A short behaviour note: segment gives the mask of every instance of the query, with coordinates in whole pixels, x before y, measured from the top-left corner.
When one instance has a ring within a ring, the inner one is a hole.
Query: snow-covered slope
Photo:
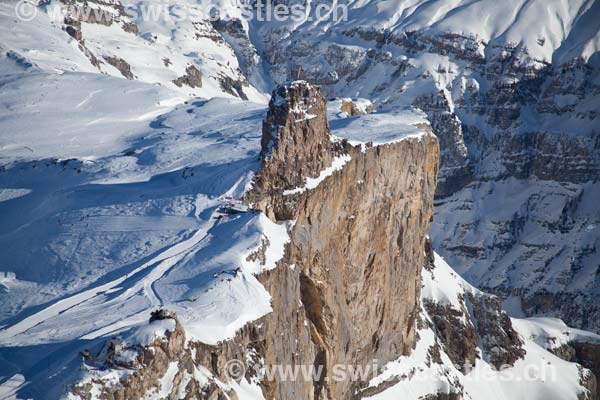
[[[397,57],[393,44],[424,42],[418,46],[436,45],[440,37],[450,41],[461,39],[463,49],[472,50],[476,55],[490,59],[505,51],[506,45],[525,54],[526,61],[538,66],[548,63],[559,65],[580,57],[595,63],[600,45],[600,36],[595,22],[600,15],[600,7],[593,0],[512,0],[499,3],[491,0],[460,0],[387,2],[348,0],[329,4],[330,14],[323,15],[313,2],[297,1],[289,4],[304,4],[305,20],[262,21],[255,16],[249,22],[243,18],[251,8],[230,0],[222,0],[216,5],[224,19],[210,22],[209,3],[189,0],[181,0],[168,7],[161,1],[114,0],[77,2],[73,0],[43,2],[32,21],[20,21],[15,14],[15,0],[1,4],[0,45],[4,69],[35,68],[84,72],[99,72],[163,85],[189,94],[210,97],[223,93],[239,98],[265,99],[249,82],[267,94],[273,81],[279,82],[289,76],[320,77],[334,81],[363,71],[353,71],[353,67],[364,63],[364,57],[369,50],[383,50],[393,57]],[[362,88],[352,87],[366,95],[381,78],[362,83]],[[435,69],[439,60],[430,57],[421,61],[432,64],[427,69]],[[290,57],[279,58],[285,51]],[[386,68],[387,76],[395,70]]]
[[[82,8],[105,10],[111,17],[109,23],[59,14],[74,1],[44,1],[32,22],[15,19],[13,0],[0,5],[0,396],[56,397],[68,382],[81,378],[79,352],[121,332],[141,331],[135,340],[154,336],[145,330],[149,310],[166,305],[177,313],[188,338],[211,344],[233,336],[239,327],[272,311],[269,295],[254,276],[282,256],[287,230],[255,212],[240,212],[239,200],[257,167],[264,102],[274,83],[300,78],[319,83],[330,96],[371,99],[379,113],[348,119],[334,102],[330,113],[332,132],[353,142],[385,143],[420,134],[417,125],[427,116],[443,147],[439,197],[432,233],[434,246],[469,282],[507,298],[505,305],[514,316],[546,315],[563,318],[571,325],[598,331],[600,220],[595,204],[600,188],[599,92],[600,3],[592,0],[347,1],[347,21],[258,22],[174,18],[155,21],[131,18],[117,1],[86,1]],[[447,353],[439,367],[427,360],[429,348],[440,336],[430,324],[431,310],[423,309],[424,324],[414,357],[388,366],[389,376],[417,370],[435,375],[427,390],[462,390],[473,398],[515,398],[520,390],[532,390],[540,398],[553,393],[571,399],[582,390],[586,375],[572,363],[563,362],[543,349],[579,336],[590,341],[596,337],[572,330],[553,319],[511,320],[528,353],[514,366],[513,373],[544,360],[559,372],[559,380],[526,386],[505,384],[497,373],[488,388],[448,363]],[[455,276],[439,258],[435,270],[426,272],[423,299],[457,305],[457,293],[480,293]],[[423,395],[410,379],[373,396]],[[264,264],[247,260],[267,240],[270,244]],[[233,17],[242,15],[237,3],[223,0],[220,5]],[[487,350],[480,347],[477,368],[488,370]],[[123,5],[134,8],[163,2],[126,0]],[[181,0],[179,6],[199,8],[197,1]],[[307,2],[314,18],[316,1]],[[405,111],[406,106],[418,106],[422,111]],[[255,386],[237,389],[254,393]]]
[[[117,332],[146,322],[150,311],[165,304],[178,314],[189,338],[211,343],[230,337],[247,322],[271,311],[270,296],[253,276],[282,257],[287,236],[285,226],[278,226],[256,212],[235,213],[236,199],[244,192],[258,163],[260,125],[264,111],[263,105],[224,99],[183,103],[167,112],[160,102],[169,99],[156,86],[98,75],[66,73],[58,75],[31,74],[3,87],[3,99],[8,107],[23,104],[3,118],[4,148],[0,181],[2,226],[0,234],[3,277],[0,283],[2,310],[0,336],[0,373],[4,382],[19,371],[30,384],[19,396],[50,399],[64,390],[63,383],[72,382],[79,372],[77,351]],[[262,244],[263,239],[271,243],[263,265],[245,259]],[[66,116],[51,106],[57,104],[80,105],[80,110]],[[27,124],[15,122],[26,106],[32,115]],[[57,376],[47,371],[75,362]]]
[[[247,82],[240,69],[234,51],[214,29],[208,20],[196,19],[182,19],[170,14],[178,11],[162,2],[142,2],[92,1],[56,1],[43,2],[32,21],[19,20],[15,15],[15,1],[3,2],[0,6],[0,63],[3,67],[2,74],[34,70],[59,73],[63,71],[101,73],[128,79],[157,84],[185,96],[208,98],[218,96],[225,96],[264,101],[265,97]],[[145,18],[142,9],[155,11],[157,18]],[[200,8],[194,1],[178,3],[183,7]],[[132,19],[135,11],[139,14],[139,19]]]
[[[185,100],[186,96],[171,92],[160,87],[92,73],[70,72],[59,74],[32,71],[21,75],[11,75],[0,78],[2,89],[0,97],[0,115],[3,132],[0,142],[2,149],[0,160],[2,164],[20,161],[38,160],[50,157],[65,159],[72,158],[91,160],[126,150],[154,118]]]
[[[552,353],[558,348],[573,341],[587,341],[599,343],[600,336],[568,328],[562,321],[548,318],[511,319],[512,326],[520,338],[524,355],[511,366],[499,367],[489,360],[496,353],[483,350],[481,331],[478,326],[477,312],[473,310],[479,300],[490,297],[471,286],[454,272],[443,259],[436,255],[434,267],[423,269],[422,303],[426,305],[421,311],[423,322],[419,333],[420,339],[413,353],[387,365],[383,373],[371,381],[367,391],[375,389],[371,399],[425,398],[436,395],[440,398],[477,399],[569,399],[584,398],[589,389],[586,385],[586,376],[590,373],[576,364],[565,361]],[[476,345],[477,361],[465,371],[449,354],[453,350],[443,332],[439,332],[435,319],[441,317],[431,310],[440,310],[430,304],[442,305],[456,311],[463,324],[472,324],[478,328],[480,342]]]
[[[242,266],[243,254],[260,244],[260,232],[274,228],[257,215],[223,217],[223,206],[243,192],[256,165],[257,143],[261,106],[226,100],[214,100],[179,106],[160,117],[136,120],[137,109],[129,109],[119,125],[99,127],[112,131],[113,135],[105,135],[93,130],[79,131],[94,125],[94,119],[82,111],[62,133],[46,141],[46,131],[30,127],[28,136],[18,131],[22,145],[4,153],[16,157],[2,169],[1,190],[28,189],[19,196],[0,202],[3,218],[2,231],[3,265],[17,276],[3,295],[3,319],[51,300],[63,299],[47,311],[21,314],[21,321],[3,335],[3,344],[18,343],[27,336],[35,344],[38,331],[44,336],[56,315],[58,326],[73,326],[74,331],[63,330],[53,340],[71,339],[101,328],[108,333],[109,320],[124,325],[139,312],[168,301],[184,300],[199,308],[213,273],[223,274],[223,280]],[[90,100],[90,109],[118,119],[119,104],[98,95]],[[121,99],[143,106],[135,90],[121,93]],[[207,265],[192,274],[185,264]],[[103,78],[103,88],[110,90],[111,78]],[[79,319],[78,323],[65,323],[70,314]],[[265,310],[257,304],[250,312],[259,314]],[[237,290],[252,290],[251,280]],[[227,242],[232,235],[242,235],[244,239]],[[70,86],[63,86],[62,99],[68,95]],[[175,264],[181,265],[183,276],[173,270]],[[115,304],[119,312],[111,312],[108,304]],[[22,148],[32,149],[21,159]],[[78,149],[68,148],[70,143],[77,143]],[[221,124],[224,118],[230,122],[226,127]],[[96,316],[106,314],[106,322]],[[272,237],[272,243],[284,244]],[[57,123],[58,116],[47,123]]]

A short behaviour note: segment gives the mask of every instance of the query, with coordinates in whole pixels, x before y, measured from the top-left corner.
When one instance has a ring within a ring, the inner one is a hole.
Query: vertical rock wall
[[[263,164],[246,199],[276,221],[287,219],[296,221],[290,232],[291,241],[285,255],[276,268],[258,277],[271,295],[273,312],[245,326],[234,339],[213,346],[189,341],[176,355],[166,352],[168,360],[155,357],[139,358],[136,373],[114,386],[100,384],[77,386],[75,394],[83,398],[92,391],[104,393],[104,398],[140,398],[166,370],[169,363],[178,362],[176,377],[170,397],[175,398],[184,392],[188,398],[218,399],[237,398],[235,392],[222,383],[231,382],[227,362],[234,359],[244,361],[245,379],[260,384],[265,399],[352,399],[365,381],[335,378],[334,365],[379,366],[410,353],[415,343],[422,267],[426,264],[425,239],[433,213],[433,201],[438,170],[439,148],[437,138],[425,126],[423,134],[380,146],[353,147],[345,141],[331,141],[325,111],[325,101],[319,89],[301,81],[277,88],[273,95],[263,131]],[[320,372],[314,376],[285,379],[281,376],[265,377],[259,371],[261,365],[308,366]],[[304,184],[306,177],[316,177],[341,154],[350,159],[342,168],[324,179],[318,186],[292,194],[285,192]],[[169,347],[170,339],[183,337],[184,331],[166,337],[166,344],[154,343],[155,348]],[[195,377],[201,369],[206,380],[202,383]],[[157,353],[146,349],[141,354]]]

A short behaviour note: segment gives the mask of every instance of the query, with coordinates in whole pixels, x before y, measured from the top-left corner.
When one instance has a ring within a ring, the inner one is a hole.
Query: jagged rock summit
[[[170,363],[141,365],[134,377],[125,379],[118,386],[111,386],[111,382],[78,386],[80,396],[88,389],[107,393],[133,393],[128,387],[142,380],[146,391],[149,380],[139,378],[147,374],[165,373],[165,365],[179,365],[171,373],[180,376],[202,372],[205,383],[189,385],[181,390],[200,390],[187,394],[203,398],[234,394],[237,383],[230,382],[225,365],[232,359],[243,360],[245,369],[254,372],[259,365],[312,366],[321,373],[311,379],[290,380],[279,377],[270,380],[250,371],[245,378],[260,385],[264,397],[270,399],[351,399],[356,390],[368,384],[367,379],[335,381],[335,365],[371,365],[375,359],[382,364],[409,354],[415,344],[422,268],[425,264],[425,239],[433,213],[433,200],[438,169],[439,147],[436,137],[425,126],[419,134],[406,137],[401,133],[395,139],[377,146],[364,144],[350,145],[348,141],[331,137],[327,121],[326,104],[320,88],[305,82],[293,82],[275,89],[263,127],[262,165],[246,198],[275,221],[288,226],[289,239],[285,253],[275,268],[259,274],[258,278],[270,295],[272,311],[245,326],[233,338],[211,345],[188,339],[188,347],[169,359]],[[264,260],[272,245],[267,239],[249,259]]]
[[[471,288],[434,254],[426,236],[433,213],[433,202],[440,155],[438,143],[422,113],[380,110],[376,113],[348,119],[336,106],[330,136],[319,88],[303,83],[292,83],[275,91],[265,124],[266,137],[262,163],[252,187],[251,182],[260,148],[256,139],[264,109],[218,99],[186,106],[160,118],[160,133],[152,150],[166,158],[165,150],[177,149],[166,175],[134,184],[136,191],[109,190],[106,185],[86,185],[106,172],[107,160],[97,159],[98,165],[72,162],[22,165],[19,174],[44,172],[61,184],[54,193],[61,211],[48,214],[48,221],[85,221],[85,231],[80,224],[63,224],[64,232],[79,235],[97,230],[92,243],[122,250],[124,236],[133,242],[131,231],[111,237],[104,227],[117,221],[143,233],[157,220],[147,218],[147,210],[159,204],[183,216],[172,223],[179,232],[182,222],[193,220],[193,226],[176,236],[170,231],[157,254],[124,275],[112,269],[115,279],[62,298],[13,325],[0,329],[2,373],[11,378],[4,387],[22,398],[61,398],[63,388],[70,388],[69,398],[131,399],[146,398],[314,399],[402,398],[451,399],[470,398],[513,399],[526,390],[536,399],[546,399],[545,393],[557,393],[556,399],[593,398],[595,381],[589,371],[572,362],[563,362],[547,350],[557,349],[565,358],[594,368],[596,337],[551,321],[532,322],[510,319],[500,308],[500,302]],[[504,381],[501,374],[491,371],[493,380],[481,382],[453,365],[486,369],[506,363],[515,375],[535,365],[548,362],[557,369],[556,380]],[[292,379],[263,372],[276,366],[308,368],[309,376]],[[377,359],[376,371],[350,379],[337,379],[339,368],[371,366]],[[178,171],[182,155],[211,161]],[[238,202],[247,190],[261,209],[266,215]],[[14,296],[21,274],[0,281]],[[105,203],[96,207],[88,203],[93,193],[102,194]],[[84,215],[75,199],[86,200],[85,213],[93,212],[106,218]],[[246,374],[231,376],[231,361]],[[285,163],[286,157],[305,161],[309,168],[295,162]],[[580,337],[585,347],[569,344]],[[50,349],[53,362],[48,364],[45,350]],[[68,252],[73,266],[81,263]],[[150,197],[140,200],[139,189]],[[37,219],[36,230],[45,223]]]
[[[263,123],[261,145],[262,167],[255,177],[253,187],[245,198],[276,220],[292,219],[294,196],[287,195],[287,199],[281,198],[286,190],[304,187],[308,178],[317,178],[321,171],[332,165],[335,155],[344,151],[342,142],[332,142],[327,119],[327,106],[321,88],[304,81],[295,81],[277,87],[273,92],[267,115]],[[272,206],[269,211],[265,205],[267,197]],[[279,197],[277,203],[272,199]]]

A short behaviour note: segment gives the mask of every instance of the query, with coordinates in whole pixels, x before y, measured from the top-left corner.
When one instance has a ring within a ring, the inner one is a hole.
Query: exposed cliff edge
[[[263,136],[263,154],[270,151],[249,197],[259,199],[256,204],[268,215],[290,217],[296,221],[290,233],[291,243],[284,264],[295,266],[292,280],[298,287],[299,307],[292,323],[302,323],[298,318],[308,320],[309,352],[301,347],[273,354],[275,364],[287,364],[300,362],[292,354],[299,353],[303,364],[323,365],[325,374],[313,385],[314,398],[347,398],[359,382],[333,382],[331,369],[332,365],[367,365],[375,359],[386,362],[409,353],[415,341],[415,326],[418,307],[420,271],[424,261],[424,243],[432,213],[439,154],[437,139],[426,127],[419,137],[402,138],[380,146],[352,146],[347,141],[331,142],[324,115],[310,116],[314,109],[311,105],[315,100],[321,113],[325,112],[325,103],[319,88],[306,83],[296,83],[275,90]],[[302,160],[315,159],[315,168],[306,175],[298,177],[298,168],[290,169],[285,160]],[[279,383],[274,390],[277,398],[289,398],[288,383]],[[278,183],[267,188],[262,184],[264,175],[279,177]],[[273,125],[277,126],[278,135],[272,148],[267,148]],[[272,294],[282,282],[266,282]],[[282,126],[273,116],[288,114]],[[309,101],[298,101],[298,92],[304,92]],[[303,142],[305,132],[312,132],[307,144]],[[310,179],[323,180],[312,189]],[[273,303],[287,304],[289,299],[279,302],[274,294]],[[279,327],[285,331],[288,322]],[[283,204],[288,210],[281,214]]]
[[[233,340],[213,346],[190,342],[171,362],[178,361],[178,376],[205,368],[206,382],[227,381],[225,365],[230,359],[251,360],[269,365],[311,365],[324,371],[312,381],[267,380],[260,382],[266,398],[350,398],[357,388],[367,382],[333,381],[331,367],[336,364],[352,365],[371,364],[375,359],[383,363],[408,354],[415,343],[416,322],[419,311],[420,272],[425,262],[423,250],[427,231],[433,214],[433,199],[438,166],[439,150],[437,139],[425,125],[422,133],[377,146],[366,144],[353,146],[344,140],[332,140],[326,118],[325,102],[319,88],[302,81],[275,90],[263,131],[263,163],[246,198],[275,220],[294,219],[288,250],[276,269],[262,274],[259,278],[271,295],[273,312],[243,328]],[[140,397],[152,387],[130,376],[119,385],[97,383],[95,390],[109,397]],[[140,369],[134,376],[146,375],[151,377],[168,373],[169,363],[143,360]],[[189,395],[209,398],[225,391],[224,385],[191,385]],[[89,382],[77,388],[76,393],[90,392],[92,388]],[[195,367],[181,361],[191,358]],[[175,336],[166,336],[167,343]]]
[[[594,374],[574,363],[566,363],[546,350],[560,349],[566,336],[584,343],[600,343],[600,337],[570,331],[563,325],[558,340],[543,323],[514,321],[502,310],[498,299],[477,290],[461,279],[433,252],[427,234],[432,215],[439,154],[438,142],[427,125],[418,125],[419,134],[400,134],[376,145],[331,137],[320,88],[301,81],[276,88],[263,127],[261,167],[244,198],[274,221],[288,225],[289,242],[276,267],[259,273],[258,278],[270,295],[272,311],[240,328],[233,338],[209,345],[189,337],[175,315],[165,310],[154,312],[148,324],[133,333],[110,341],[97,354],[82,353],[82,369],[93,371],[72,388],[70,396],[77,398],[132,399],[146,397],[220,399],[313,399],[408,398],[447,399],[479,398],[494,392],[501,398],[511,398],[511,390],[524,390],[522,384],[539,396],[566,386],[559,398],[571,398],[574,392],[583,399],[592,399],[596,391]],[[559,373],[555,380],[516,383],[521,373],[544,360]],[[370,373],[341,379],[339,366],[374,367]],[[247,259],[263,263],[272,244],[265,238],[261,247]],[[472,371],[491,370],[491,381],[473,379]],[[272,369],[274,365],[306,371],[295,375]],[[500,367],[508,368],[517,378],[506,380]],[[257,212],[239,206],[231,212]],[[246,279],[236,274],[232,279]]]

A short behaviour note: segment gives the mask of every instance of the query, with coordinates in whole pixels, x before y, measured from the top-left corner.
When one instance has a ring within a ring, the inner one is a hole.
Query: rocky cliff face
[[[423,252],[424,240],[432,213],[432,198],[436,180],[438,151],[437,141],[429,132],[417,139],[408,139],[387,145],[362,149],[343,143],[331,143],[326,125],[319,121],[323,116],[307,120],[298,117],[294,110],[304,109],[305,100],[299,101],[294,94],[299,84],[292,84],[289,89],[279,88],[274,93],[276,104],[282,92],[291,93],[286,98],[289,119],[279,129],[278,139],[272,144],[264,138],[269,137],[273,116],[282,111],[271,108],[263,136],[263,153],[270,152],[263,165],[263,171],[288,171],[291,177],[284,177],[276,187],[267,189],[268,200],[260,202],[267,214],[276,215],[286,191],[303,184],[295,179],[298,169],[289,170],[281,164],[282,149],[286,149],[285,157],[292,160],[313,158],[321,170],[329,166],[325,161],[346,152],[351,158],[345,166],[311,191],[302,192],[290,212],[296,222],[291,232],[291,243],[285,263],[294,266],[293,279],[296,283],[299,308],[295,314],[308,321],[309,355],[304,361],[324,368],[324,374],[314,384],[309,398],[348,398],[353,391],[350,382],[333,382],[331,368],[334,364],[367,365],[375,359],[389,361],[401,354],[408,354],[415,341],[415,326],[418,307],[420,268],[424,263]],[[306,350],[273,352],[274,364],[299,363],[294,354],[306,355]],[[276,398],[286,398],[289,393],[288,382],[276,384]],[[317,129],[308,136],[309,146],[303,142],[307,126]],[[315,98],[309,84],[300,84],[308,93],[308,100]],[[250,193],[264,193],[264,185],[256,185]],[[279,301],[274,299],[274,304],[290,304],[289,299]],[[261,182],[265,172],[259,172],[257,182]],[[325,104],[318,92],[318,104]],[[302,323],[296,317],[292,326]],[[274,331],[285,330],[286,323]]]
[[[263,164],[247,197],[275,220],[288,219],[296,220],[290,232],[291,243],[277,268],[260,276],[261,281],[272,297],[273,312],[243,328],[234,339],[215,346],[192,342],[169,357],[168,361],[138,356],[138,371],[115,387],[94,383],[80,384],[74,393],[84,396],[96,385],[109,398],[119,398],[124,393],[131,398],[139,397],[149,388],[145,382],[157,381],[153,377],[166,374],[170,363],[178,362],[177,369],[170,372],[171,376],[198,376],[198,370],[204,371],[205,382],[177,379],[173,390],[180,386],[189,397],[217,398],[227,391],[221,383],[229,380],[225,366],[230,359],[244,360],[247,378],[260,384],[266,398],[349,399],[366,381],[333,380],[333,364],[370,365],[376,360],[383,363],[409,354],[416,341],[415,333],[419,310],[420,272],[425,262],[424,252],[425,238],[433,213],[433,198],[438,167],[439,150],[436,138],[427,129],[422,135],[375,147],[352,146],[345,142],[334,142],[330,138],[321,89],[303,82],[296,82],[275,90],[263,130]],[[261,365],[306,365],[323,372],[308,380],[263,379],[254,367]],[[338,157],[344,157],[346,164],[323,179],[320,184],[297,193],[287,193],[332,165]],[[178,328],[155,346],[170,348]],[[294,196],[293,203],[282,200],[287,196]],[[140,354],[156,352],[145,349]]]
[[[427,113],[428,117],[432,124],[432,128],[440,140],[440,146],[442,150],[440,163],[441,167],[438,185],[436,191],[438,197],[444,197],[453,193],[470,183],[473,179],[473,174],[472,167],[469,162],[467,148],[465,144],[461,122],[454,112],[452,112],[444,90],[438,93],[434,93],[417,97],[414,102],[415,106]]]
[[[283,81],[297,76],[322,85],[328,96],[366,96],[382,107],[416,106],[426,112],[441,146],[441,162],[437,194],[436,220],[432,230],[433,245],[472,283],[512,301],[514,315],[542,315],[562,318],[574,326],[598,331],[598,308],[593,298],[598,290],[598,232],[600,221],[590,202],[599,191],[600,163],[598,156],[598,66],[585,58],[542,60],[536,54],[550,45],[541,37],[533,48],[509,42],[490,43],[478,36],[446,32],[374,28],[350,22],[329,27],[326,34],[287,27],[259,27],[266,42],[264,59],[268,64],[274,81]]]
[[[597,331],[597,308],[591,294],[597,291],[598,263],[593,260],[598,256],[598,217],[590,207],[589,199],[597,193],[600,162],[594,150],[598,145],[598,133],[595,127],[596,113],[583,104],[597,103],[598,84],[589,74],[594,68],[580,60],[562,65],[541,65],[534,67],[526,62],[528,53],[508,47],[501,56],[490,57],[480,64],[469,64],[485,77],[479,83],[464,81],[462,89],[455,88],[445,96],[453,100],[468,151],[468,164],[471,172],[470,185],[454,184],[452,190],[438,192],[437,223],[432,230],[435,246],[455,265],[462,264],[461,274],[481,288],[515,300],[512,311],[516,314],[556,316],[575,326]],[[433,120],[442,118],[438,113]]]
[[[510,318],[502,308],[501,302],[496,297],[467,288],[462,293],[458,293],[457,301],[446,303],[438,299],[425,296],[423,300],[423,306],[426,313],[444,351],[461,372],[466,372],[476,365],[478,359],[483,358],[497,369],[514,364],[517,360],[522,359],[526,353],[523,340],[515,330]],[[426,265],[425,270],[433,276],[440,272],[436,270],[435,257],[431,251],[430,261]]]

